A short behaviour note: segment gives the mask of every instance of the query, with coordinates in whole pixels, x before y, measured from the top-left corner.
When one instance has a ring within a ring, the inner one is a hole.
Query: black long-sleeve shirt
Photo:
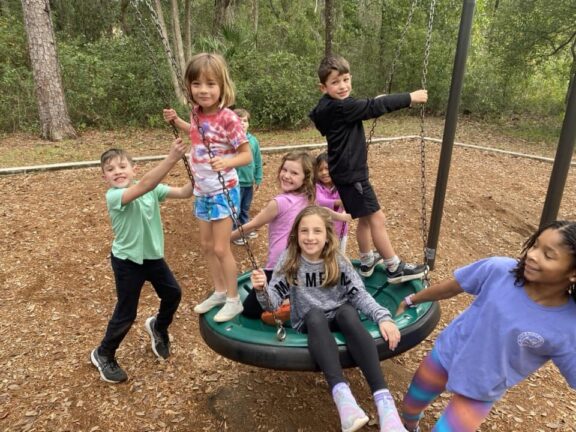
[[[335,184],[350,184],[368,179],[367,149],[365,133],[362,121],[375,118],[387,113],[410,106],[411,98],[409,93],[399,93],[367,99],[357,99],[350,97],[343,100],[336,100],[326,94],[320,99],[316,107],[310,112],[309,116],[322,135],[326,137],[328,146],[328,163],[330,175]]]

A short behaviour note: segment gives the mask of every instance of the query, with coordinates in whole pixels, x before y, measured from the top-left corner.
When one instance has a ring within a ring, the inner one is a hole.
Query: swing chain
[[[159,73],[159,68],[156,62],[153,49],[147,36],[144,30],[145,28],[144,21],[136,0],[131,0],[132,5],[136,11],[136,15],[140,26],[140,30],[147,50],[153,65],[154,78],[156,82],[156,86],[166,106],[169,106],[169,99],[163,88]],[[189,162],[185,155],[182,158],[188,176],[194,188],[194,179]],[[170,122],[172,132],[175,138],[179,138],[179,134],[178,130],[173,122]]]
[[[424,257],[424,264],[428,265],[428,254],[426,253],[428,228],[427,224],[426,175],[426,163],[425,128],[425,104],[420,105],[420,154],[421,182],[420,186],[421,192],[421,234]],[[430,52],[434,17],[436,0],[430,0],[428,27],[426,37],[422,73],[422,88],[426,90],[427,86],[428,67]],[[426,271],[424,278],[424,284],[426,288],[429,284],[428,271]]]

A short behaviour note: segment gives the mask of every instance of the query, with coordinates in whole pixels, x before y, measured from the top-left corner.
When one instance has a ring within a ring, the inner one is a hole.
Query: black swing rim
[[[200,333],[207,345],[215,352],[231,360],[248,365],[269,369],[288,371],[319,371],[318,367],[311,357],[307,348],[299,347],[281,347],[244,342],[227,338],[216,332],[207,322],[207,318],[203,314],[200,318]],[[381,338],[375,339],[380,362],[401,354],[420,344],[434,329],[438,323],[441,315],[440,306],[435,301],[425,314],[412,325],[402,329],[400,342],[396,350],[392,351],[388,348],[388,344]],[[338,345],[339,357],[343,368],[350,368],[356,366],[346,346]]]

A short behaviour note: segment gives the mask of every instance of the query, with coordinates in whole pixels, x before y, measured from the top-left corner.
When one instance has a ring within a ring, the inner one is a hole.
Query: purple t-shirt
[[[320,206],[326,207],[337,212],[341,213],[345,212],[343,206],[337,207],[335,205],[335,201],[341,199],[335,186],[329,188],[320,183],[316,183],[316,203]],[[348,224],[343,221],[333,221],[335,235],[341,239],[348,234]]]
[[[268,258],[265,269],[269,270],[273,270],[282,252],[286,250],[288,237],[294,221],[300,211],[309,205],[308,199],[304,194],[282,193],[274,198],[278,208],[278,212],[275,218],[268,224]]]
[[[538,369],[549,360],[553,361],[572,388],[576,388],[576,303],[571,299],[564,305],[552,307],[539,305],[527,295],[523,286],[516,286],[514,276],[510,271],[516,266],[517,260],[503,257],[493,257],[478,261],[455,271],[454,276],[464,291],[476,296],[472,304],[445,329],[436,340],[436,347],[441,363],[449,374],[447,390],[478,400],[495,401],[501,398],[506,391]]]

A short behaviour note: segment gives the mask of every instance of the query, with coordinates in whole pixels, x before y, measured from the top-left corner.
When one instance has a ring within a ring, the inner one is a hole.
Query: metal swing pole
[[[540,221],[540,228],[555,220],[557,217],[563,194],[564,189],[572,158],[576,139],[576,73],[569,82],[568,99],[566,110],[556,154],[543,210]]]
[[[461,18],[456,52],[453,69],[452,78],[448,102],[436,184],[431,215],[426,251],[426,258],[430,271],[434,269],[435,260],[446,190],[458,116],[458,111],[462,86],[465,73],[467,55],[469,46],[475,6],[475,0],[464,0]]]

